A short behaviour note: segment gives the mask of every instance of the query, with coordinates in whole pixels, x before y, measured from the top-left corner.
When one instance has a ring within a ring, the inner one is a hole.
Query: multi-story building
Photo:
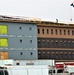
[[[38,53],[37,48],[37,25],[35,23],[28,20],[28,23],[25,19],[23,22],[23,19],[17,18],[13,17],[15,18],[5,16],[1,16],[0,19],[0,58],[3,59],[17,59],[22,60],[26,59],[24,60],[33,59],[38,59],[38,56],[37,53],[38,55],[37,51]]]
[[[53,22],[45,21],[41,21],[41,19],[37,20],[39,19],[31,18],[24,18],[12,17],[4,16],[0,16],[0,59],[6,59],[23,60],[30,60],[34,59],[35,60],[40,59],[38,60],[42,59],[40,60],[47,59],[54,59],[56,61],[74,61],[74,24],[57,23]]]
[[[74,24],[68,24],[60,23],[48,22],[44,21],[46,22],[43,21],[43,22],[37,25],[38,35],[38,59],[55,59],[55,61],[74,61]]]

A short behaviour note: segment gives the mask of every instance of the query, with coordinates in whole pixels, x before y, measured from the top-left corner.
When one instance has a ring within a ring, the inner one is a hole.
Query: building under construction
[[[60,23],[53,22],[47,21],[43,21],[39,18],[40,19],[36,18],[21,17],[5,16],[1,15],[0,18],[0,59],[6,59],[23,60],[36,60],[43,59],[41,60],[46,59],[54,59],[56,61],[74,61],[74,24]]]

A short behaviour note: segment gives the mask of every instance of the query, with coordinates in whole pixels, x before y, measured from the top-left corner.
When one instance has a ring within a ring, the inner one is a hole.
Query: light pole
[[[73,1],[70,5],[70,20],[72,23],[72,13],[71,6],[74,7],[74,3]]]

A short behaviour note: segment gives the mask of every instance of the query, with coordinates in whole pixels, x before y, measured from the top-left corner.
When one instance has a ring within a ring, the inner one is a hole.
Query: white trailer
[[[3,65],[10,65],[17,66],[21,66],[34,65],[47,65],[54,66],[55,65],[55,61],[53,60],[17,60],[10,59],[6,60],[0,60],[0,66]]]
[[[2,69],[0,69],[0,75],[70,75],[70,73],[66,73],[60,72],[62,73],[59,72],[58,74],[58,70],[57,72],[56,68],[53,68],[52,70],[51,66],[45,65],[31,65],[27,66],[4,66],[8,68],[6,69],[4,68],[2,73]],[[8,72],[8,73],[7,74],[7,72]]]
[[[36,65],[32,66],[31,65],[29,66],[7,66],[7,70],[9,74],[10,75],[48,75],[48,70],[49,70],[47,65],[42,66],[44,65],[41,65],[37,66],[39,65],[35,66]]]

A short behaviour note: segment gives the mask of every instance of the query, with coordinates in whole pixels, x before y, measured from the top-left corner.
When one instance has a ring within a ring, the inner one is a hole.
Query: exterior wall
[[[73,60],[74,62],[74,50],[69,49],[71,50],[63,50],[65,49],[61,50],[60,49],[58,50],[53,49],[55,50],[50,49],[52,50],[38,50],[38,58],[41,59],[53,59],[59,61],[61,60],[66,61],[67,59],[67,61],[71,60],[72,61]]]
[[[4,35],[2,35],[1,33],[0,38],[7,38],[8,40],[8,46],[6,47],[0,47],[0,51],[7,51],[8,53],[8,59],[18,59],[22,60],[27,59],[38,59],[37,53],[38,55],[37,50],[37,26],[35,24],[31,24],[19,23],[14,23],[0,22],[1,25],[7,25],[7,27],[8,33]]]
[[[37,33],[38,37],[38,43],[37,41],[38,45],[38,59],[54,59],[56,61],[73,61],[74,57],[74,27],[62,26],[58,26],[60,25],[55,26],[55,24],[53,25],[49,25],[45,24],[47,25],[38,25],[37,28],[38,35]]]
[[[38,38],[38,48],[67,48],[65,49],[69,48],[73,49],[74,47],[74,39],[70,39],[58,38]]]
[[[8,57],[9,55],[9,59],[20,60],[31,60],[35,59],[35,61],[38,57],[37,54],[37,50],[9,50],[8,53],[9,51]]]
[[[57,26],[59,27],[56,27],[52,26],[54,27],[48,26],[49,27],[45,26],[38,26],[37,30],[38,28],[40,31],[40,33],[38,33],[38,37],[40,37],[45,38],[43,37],[48,38],[59,38],[57,37],[62,38],[60,37],[65,38],[69,38],[73,39],[74,37],[74,28],[65,27],[67,28],[63,27],[61,27]],[[44,35],[42,30],[42,29],[44,29]],[[61,34],[60,32],[61,29]],[[48,33],[47,31],[48,29]],[[69,32],[68,33],[68,31],[69,31]],[[69,35],[69,33],[70,33],[70,34]]]

